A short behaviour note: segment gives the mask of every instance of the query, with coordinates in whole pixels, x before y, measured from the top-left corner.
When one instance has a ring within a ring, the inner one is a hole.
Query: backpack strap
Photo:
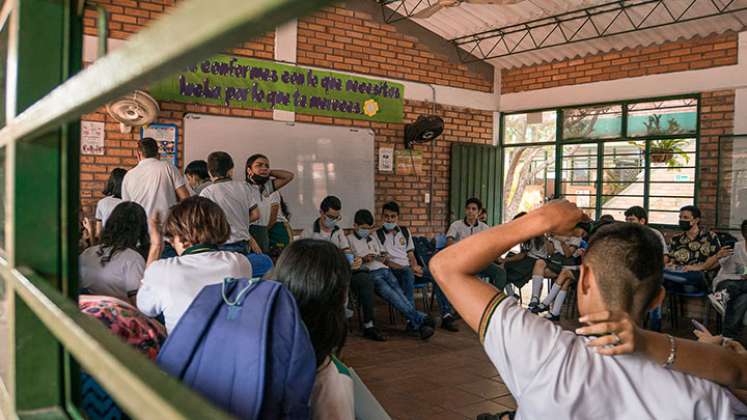
[[[403,226],[399,228],[401,229],[401,230],[405,239],[406,243],[409,242],[410,236],[410,234],[409,229]]]
[[[386,232],[384,228],[382,227],[378,229],[377,228],[376,233],[381,244],[385,244],[386,236]]]

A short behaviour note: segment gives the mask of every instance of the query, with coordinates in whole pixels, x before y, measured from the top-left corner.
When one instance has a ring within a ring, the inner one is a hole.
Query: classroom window
[[[677,225],[679,207],[695,203],[695,193],[698,134],[698,97],[634,101],[504,115],[501,147],[504,159],[503,200],[503,221],[509,220],[517,213],[538,207],[549,197],[562,197],[572,201],[594,218],[609,214],[620,220],[624,219],[624,210],[635,205],[643,206],[649,213],[649,221],[654,224]]]

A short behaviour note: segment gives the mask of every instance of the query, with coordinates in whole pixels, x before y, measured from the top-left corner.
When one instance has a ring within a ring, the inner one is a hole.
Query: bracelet
[[[670,353],[667,359],[661,366],[670,370],[676,359],[676,342],[673,336],[668,334],[666,335],[670,342]]]

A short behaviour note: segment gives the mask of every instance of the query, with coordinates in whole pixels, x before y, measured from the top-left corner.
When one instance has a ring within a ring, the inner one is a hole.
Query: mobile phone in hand
[[[712,335],[708,329],[702,324],[698,321],[694,319],[691,320],[695,328],[701,331],[710,335]]]

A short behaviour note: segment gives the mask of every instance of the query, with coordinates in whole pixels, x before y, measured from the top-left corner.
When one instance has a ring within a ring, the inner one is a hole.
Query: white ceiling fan
[[[426,0],[430,5],[414,14],[412,17],[417,18],[428,18],[444,8],[456,7],[463,3],[472,4],[508,5],[518,3],[525,0]]]

